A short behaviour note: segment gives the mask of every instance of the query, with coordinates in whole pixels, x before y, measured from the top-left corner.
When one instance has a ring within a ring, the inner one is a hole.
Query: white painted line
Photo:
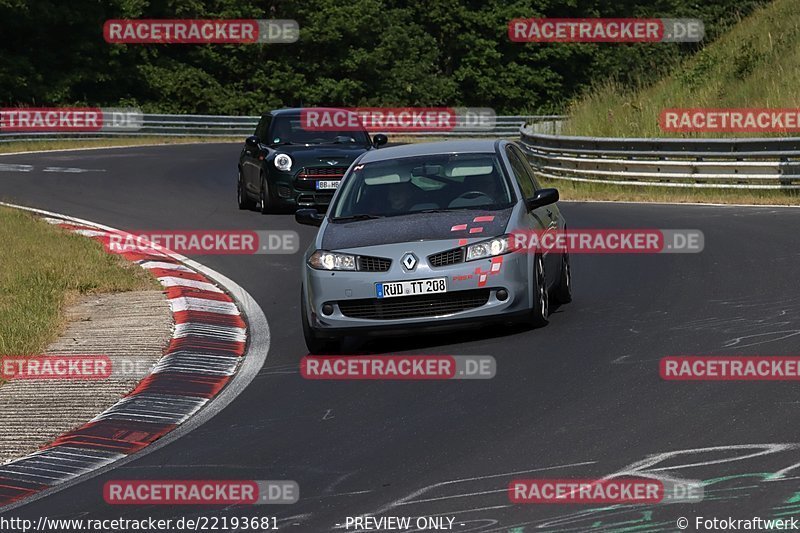
[[[88,237],[104,237],[109,235],[109,233],[104,231],[92,230],[78,229],[80,230],[71,230],[75,233]]]
[[[32,171],[34,167],[32,165],[16,164],[0,164],[0,172],[28,172]]]
[[[230,326],[208,324],[187,322],[187,323],[176,324],[173,336],[173,338],[181,338],[192,335],[196,336],[217,338],[227,340],[234,342],[246,342],[246,328],[242,328]]]
[[[169,303],[173,312],[186,311],[198,311],[215,313],[233,315],[239,315],[240,313],[237,307],[234,303],[230,302],[190,297],[177,297],[169,299]]]
[[[87,169],[67,167],[46,167],[42,172],[57,173],[76,173],[99,172],[106,172],[106,169]]]
[[[144,261],[139,264],[144,268],[149,269],[155,269],[172,270],[184,272],[194,272],[193,270],[181,264],[177,264],[165,262],[155,261]]]
[[[212,292],[223,293],[223,291],[213,284],[195,280],[185,279],[178,277],[167,276],[163,277],[158,277],[159,282],[166,287],[188,287]]]

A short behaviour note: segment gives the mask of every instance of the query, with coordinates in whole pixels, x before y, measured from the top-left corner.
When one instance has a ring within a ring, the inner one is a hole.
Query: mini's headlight
[[[321,250],[318,250],[311,255],[308,261],[309,266],[315,269],[322,270],[356,270],[356,259],[353,255],[330,252]]]
[[[286,154],[278,154],[274,160],[274,164],[278,169],[283,171],[287,171],[291,170],[292,164],[292,160],[290,156]]]
[[[502,255],[513,251],[512,242],[512,238],[509,234],[494,238],[467,246],[466,261],[470,261],[474,260]]]

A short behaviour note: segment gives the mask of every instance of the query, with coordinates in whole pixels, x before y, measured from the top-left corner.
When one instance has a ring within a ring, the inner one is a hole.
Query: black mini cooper
[[[332,130],[316,131],[304,129],[301,120],[302,108],[274,110],[262,115],[253,135],[247,138],[239,158],[237,192],[239,209],[251,209],[258,206],[263,213],[293,210],[302,207],[327,207],[346,170],[357,157],[366,151],[384,145],[388,139],[380,133],[371,140],[365,129],[341,131]]]

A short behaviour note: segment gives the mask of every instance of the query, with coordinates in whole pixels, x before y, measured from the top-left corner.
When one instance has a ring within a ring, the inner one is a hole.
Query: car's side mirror
[[[316,209],[310,208],[296,210],[295,219],[297,223],[307,225],[316,226],[320,226],[323,220],[325,215],[319,213]]]
[[[250,148],[255,149],[257,148],[260,142],[259,136],[253,135],[246,138],[245,141],[246,146]]]
[[[529,211],[531,211],[537,208],[556,203],[559,199],[559,193],[557,189],[553,188],[546,188],[536,191],[534,196],[526,200],[526,205]]]
[[[388,142],[388,137],[384,134],[376,134],[373,138],[373,145],[377,148],[384,145]]]

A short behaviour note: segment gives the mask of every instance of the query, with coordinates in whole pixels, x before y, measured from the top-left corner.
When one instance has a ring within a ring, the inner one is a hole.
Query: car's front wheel
[[[237,187],[237,195],[238,205],[239,209],[243,210],[247,210],[251,209],[255,206],[255,202],[249,197],[246,191],[242,175],[241,168],[238,172]]]
[[[271,196],[267,181],[262,174],[261,180],[259,197],[260,203],[260,213],[265,214],[274,213],[276,209],[275,203]]]
[[[543,256],[537,255],[534,261],[534,304],[531,313],[531,322],[534,327],[540,327],[549,323],[549,300]]]
[[[315,355],[325,355],[336,354],[340,350],[341,344],[341,339],[320,337],[311,326],[308,319],[306,300],[305,296],[301,290],[301,316],[303,332],[307,348],[310,354]]]

